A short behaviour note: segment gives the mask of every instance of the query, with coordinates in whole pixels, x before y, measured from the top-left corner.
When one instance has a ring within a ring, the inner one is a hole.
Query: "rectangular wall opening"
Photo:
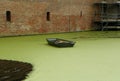
[[[47,12],[46,20],[49,21],[50,21],[50,12]]]
[[[10,22],[11,20],[11,11],[6,11],[6,21]]]

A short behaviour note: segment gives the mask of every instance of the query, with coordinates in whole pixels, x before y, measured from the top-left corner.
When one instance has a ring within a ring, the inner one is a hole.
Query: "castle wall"
[[[97,0],[0,0],[0,34],[1,36],[16,35],[36,34],[54,33],[67,32],[83,31],[87,30],[91,30],[94,11],[93,7],[93,3]],[[8,14],[5,13],[8,11],[11,13],[11,19],[9,22],[6,18]],[[50,14],[47,14],[48,13]]]

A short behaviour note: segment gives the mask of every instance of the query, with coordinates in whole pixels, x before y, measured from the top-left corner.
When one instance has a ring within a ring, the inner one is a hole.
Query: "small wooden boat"
[[[46,39],[48,43],[48,44],[53,46],[60,47],[73,47],[75,43],[75,42],[67,40],[56,38],[48,38]]]

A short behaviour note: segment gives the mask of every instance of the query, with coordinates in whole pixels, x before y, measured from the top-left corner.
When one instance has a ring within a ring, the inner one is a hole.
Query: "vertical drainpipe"
[[[71,10],[70,11],[71,5],[71,0],[69,0],[69,33],[71,31],[70,28],[70,22]]]

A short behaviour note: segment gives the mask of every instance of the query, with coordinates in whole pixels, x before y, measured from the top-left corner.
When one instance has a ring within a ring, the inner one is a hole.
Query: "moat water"
[[[72,33],[54,34],[42,35],[28,36],[12,37],[0,38],[0,59],[15,60],[31,63],[34,67],[32,72],[29,75],[25,81],[120,81],[119,74],[120,76],[120,32],[118,31],[101,31],[97,32],[93,31],[94,32],[80,32]],[[69,40],[75,41],[76,43],[74,47],[66,48],[59,48],[48,45],[46,41],[46,38],[61,38]]]

